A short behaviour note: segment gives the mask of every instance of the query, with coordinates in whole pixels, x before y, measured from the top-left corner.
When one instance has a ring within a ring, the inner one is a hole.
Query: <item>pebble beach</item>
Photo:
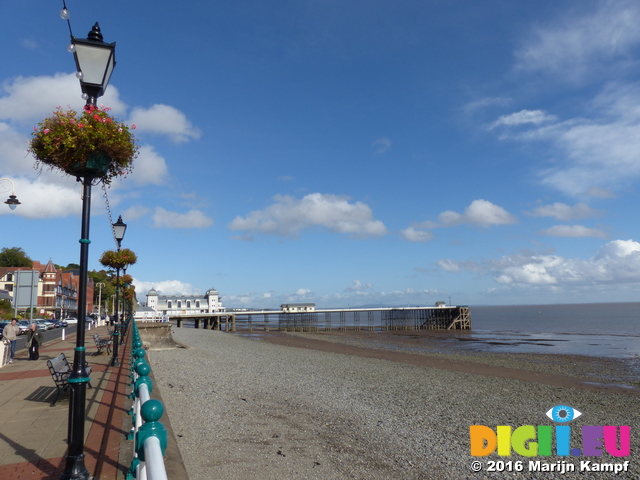
[[[640,392],[637,376],[620,363],[582,357],[477,354],[460,354],[426,350],[398,355],[386,340],[376,347],[379,334],[272,334],[255,338],[216,331],[174,328],[173,337],[183,348],[149,351],[149,360],[175,434],[190,480],[383,479],[474,479],[495,478],[534,479],[635,479],[640,476],[639,411]],[[555,405],[569,405],[582,412],[583,418],[572,422],[572,447],[581,446],[579,432],[582,425],[629,425],[631,429],[631,456],[614,457],[605,452],[601,457],[523,457],[518,455],[474,457],[470,454],[469,425],[510,426],[554,424],[544,414]],[[624,472],[593,471],[594,464],[621,464],[628,461]],[[545,465],[575,465],[576,471],[535,471]],[[539,461],[533,472],[529,460]],[[588,472],[580,464],[589,459]],[[524,464],[521,470],[514,466],[518,460]],[[513,471],[488,471],[496,467]],[[400,343],[411,339],[392,338]]]

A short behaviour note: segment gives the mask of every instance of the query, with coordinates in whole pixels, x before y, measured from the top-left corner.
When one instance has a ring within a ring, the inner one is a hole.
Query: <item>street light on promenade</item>
[[[0,183],[5,181],[10,183],[11,185],[11,193],[8,198],[4,203],[8,205],[9,206],[11,210],[15,210],[16,206],[21,204],[21,203],[17,198],[14,192],[14,184],[12,180],[8,178],[0,178]]]
[[[91,380],[86,370],[85,325],[86,321],[89,243],[91,188],[94,177],[91,173],[87,172],[82,180],[83,186],[82,223],[80,245],[80,277],[78,297],[78,319],[76,343],[74,354],[73,370],[69,377],[70,393],[68,428],[68,448],[65,467],[60,480],[73,479],[88,480],[90,475],[84,464],[84,425],[86,413],[86,384]],[[115,43],[104,43],[97,21],[86,39],[78,39],[72,36],[69,50],[73,52],[77,69],[77,74],[86,104],[95,107],[97,98],[103,95],[115,65]]]
[[[119,343],[118,339],[119,333],[118,329],[119,327],[119,314],[118,310],[119,304],[120,280],[120,268],[116,267],[116,287],[115,318],[114,328],[113,354],[111,364],[111,366],[119,366],[118,355],[118,349]],[[127,226],[122,220],[122,216],[119,216],[118,221],[112,225],[115,238],[117,242],[117,250],[120,251],[121,247],[121,242],[125,234]]]
[[[101,282],[99,282],[94,285],[99,288],[99,292],[98,311],[98,321],[99,323],[102,317],[101,314],[102,309],[101,306],[101,294],[102,288],[106,287],[105,283]]]

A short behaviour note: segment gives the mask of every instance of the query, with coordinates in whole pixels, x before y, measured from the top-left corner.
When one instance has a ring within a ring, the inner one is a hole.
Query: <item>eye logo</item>
[[[546,414],[549,418],[556,422],[562,423],[566,423],[571,421],[577,418],[583,414],[575,409],[569,406],[562,405],[558,405],[550,409]]]

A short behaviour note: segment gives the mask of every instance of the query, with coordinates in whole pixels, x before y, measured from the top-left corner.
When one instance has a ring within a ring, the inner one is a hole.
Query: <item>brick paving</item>
[[[40,360],[28,361],[26,350],[18,351],[13,363],[0,368],[0,479],[14,480],[31,479],[58,479],[64,469],[67,446],[67,426],[69,402],[68,394],[63,393],[55,406],[49,406],[57,390],[45,362],[63,352],[72,362],[76,338],[76,334],[70,334],[64,341],[60,338],[45,343],[40,350]],[[102,338],[107,336],[106,327],[102,326],[86,332],[87,362],[92,366],[91,381],[92,389],[87,389],[85,436],[85,466],[95,480],[123,479],[129,464],[120,465],[121,451],[132,450],[132,442],[126,440],[126,432],[122,426],[130,422],[127,412],[130,404],[125,392],[129,379],[128,344],[119,348],[120,367],[110,367],[111,356],[105,353],[98,355],[93,339],[93,334],[98,333]]]

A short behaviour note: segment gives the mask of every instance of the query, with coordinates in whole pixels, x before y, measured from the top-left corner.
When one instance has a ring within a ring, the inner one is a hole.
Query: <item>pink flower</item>
[[[132,129],[136,129],[137,128],[136,124],[132,124],[131,127]]]
[[[82,123],[78,123],[78,127],[80,128],[84,128],[84,124]]]
[[[48,129],[44,129],[43,133],[46,134],[48,134],[50,131],[50,129],[46,128]]]
[[[122,128],[118,128],[118,132],[122,132],[124,130]]]

